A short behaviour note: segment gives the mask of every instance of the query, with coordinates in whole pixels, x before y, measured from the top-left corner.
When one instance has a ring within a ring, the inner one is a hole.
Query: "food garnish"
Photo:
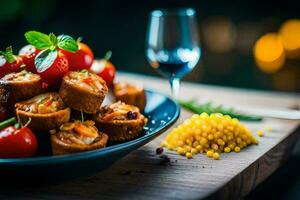
[[[179,155],[184,155],[189,158],[198,153],[206,153],[207,157],[212,157],[215,159],[219,159],[220,155],[218,154],[224,152],[228,153],[231,151],[239,152],[242,149],[249,145],[254,144],[258,144],[258,140],[254,137],[250,130],[244,125],[240,123],[238,119],[232,118],[228,115],[224,115],[220,113],[215,113],[208,115],[207,113],[203,113],[199,115],[195,113],[191,118],[187,119],[180,125],[172,130],[165,139],[162,143],[162,146],[168,148],[169,150],[176,151]]]
[[[240,120],[249,121],[261,121],[263,118],[259,116],[249,115],[241,113],[237,111],[233,108],[225,108],[224,106],[220,105],[213,105],[212,102],[208,102],[203,104],[198,104],[196,100],[192,99],[194,100],[186,101],[178,100],[180,101],[178,101],[181,106],[195,113],[200,114],[204,112],[205,112],[208,114],[216,113],[220,113],[224,115],[228,115],[232,117],[232,118],[236,118]]]
[[[20,123],[16,123],[16,119],[14,117],[0,123],[0,158],[13,158],[28,157],[32,157],[37,151],[38,145],[37,140],[33,132],[26,126],[30,123],[30,119],[25,126],[20,127]]]
[[[66,35],[60,35],[56,37],[53,33],[47,34],[49,35],[36,31],[29,31],[25,33],[25,37],[28,42],[36,48],[41,50],[34,59],[34,62],[37,72],[43,79],[46,82],[50,85],[57,87],[61,82],[63,75],[67,73],[69,69],[69,65],[67,57],[63,54],[62,50],[68,51],[74,53],[79,49],[78,45],[76,41],[70,36]]]

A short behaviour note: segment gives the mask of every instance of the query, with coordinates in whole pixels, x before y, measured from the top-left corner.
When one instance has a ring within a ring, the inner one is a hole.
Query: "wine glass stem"
[[[176,99],[178,96],[179,91],[180,87],[180,79],[178,78],[170,78],[169,82],[170,82],[172,96]]]

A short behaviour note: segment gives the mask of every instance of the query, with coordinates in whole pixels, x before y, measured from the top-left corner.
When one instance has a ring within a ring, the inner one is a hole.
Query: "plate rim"
[[[100,149],[72,154],[65,155],[49,156],[45,156],[25,158],[16,158],[0,159],[0,167],[3,166],[30,165],[58,164],[66,162],[79,161],[85,160],[91,158],[100,158],[105,155],[110,153],[117,152],[123,149],[126,149],[139,143],[144,142],[148,140],[153,137],[155,138],[163,133],[164,131],[175,123],[179,117],[181,112],[179,104],[174,100],[168,96],[162,93],[147,89],[145,89],[146,93],[155,94],[161,95],[167,99],[174,104],[175,108],[175,113],[169,121],[163,125],[158,128],[156,132],[152,134],[148,134],[133,140],[128,141],[123,143],[114,145]],[[145,144],[141,145],[144,146]]]

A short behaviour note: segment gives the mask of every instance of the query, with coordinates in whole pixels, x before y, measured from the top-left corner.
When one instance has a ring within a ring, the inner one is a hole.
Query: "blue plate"
[[[161,134],[179,118],[180,110],[178,104],[171,99],[161,94],[151,91],[146,91],[147,99],[147,103],[144,114],[148,118],[148,122],[143,132],[139,138],[130,141],[117,144],[111,144],[107,147],[102,149],[79,153],[59,156],[54,156],[48,155],[46,156],[40,155],[36,157],[29,158],[7,159],[0,159],[0,178],[8,178],[13,181],[16,180],[33,180],[37,178],[41,180],[54,181],[52,180],[59,181],[86,175],[90,175],[100,171],[112,165],[116,161],[123,157],[132,151],[146,144]],[[44,148],[50,149],[50,144],[40,144],[40,146],[44,146]]]

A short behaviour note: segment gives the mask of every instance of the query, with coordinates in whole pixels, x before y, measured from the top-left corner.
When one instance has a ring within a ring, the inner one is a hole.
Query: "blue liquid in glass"
[[[172,51],[162,50],[155,52],[151,49],[147,49],[147,57],[152,67],[155,69],[164,76],[168,77],[169,78],[181,78],[188,73],[194,68],[198,61],[200,57],[200,50],[199,48],[195,48],[191,50],[189,49],[178,48]]]

